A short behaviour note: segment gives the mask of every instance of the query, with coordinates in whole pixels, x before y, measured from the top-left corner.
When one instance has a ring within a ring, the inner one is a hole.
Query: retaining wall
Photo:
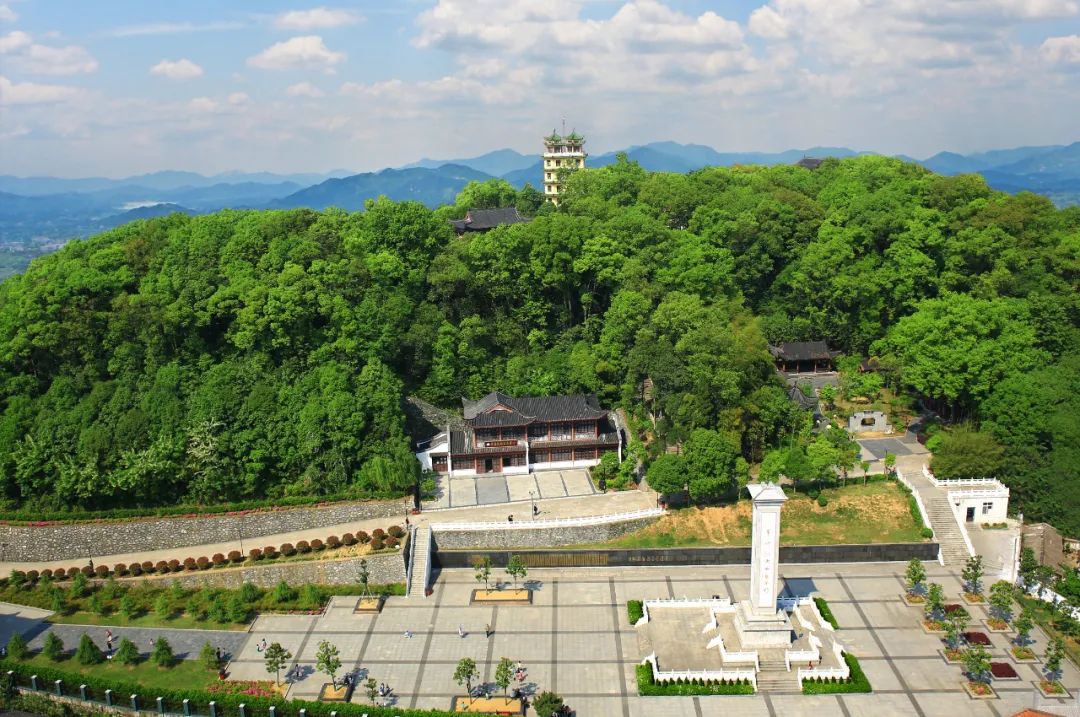
[[[733,565],[750,564],[751,547],[603,550],[521,550],[512,552],[521,557],[529,567],[624,567],[658,565]],[[780,547],[780,564],[866,562],[901,562],[916,558],[926,561],[936,560],[939,544],[933,542],[861,545],[787,546]],[[486,556],[491,557],[494,567],[505,567],[512,553],[508,550],[492,550],[486,544],[482,548],[466,549],[446,549],[442,546],[434,552],[435,565],[440,568],[472,568],[476,562]]]
[[[265,562],[248,567],[214,569],[203,571],[175,573],[159,576],[144,576],[135,580],[178,582],[185,587],[199,588],[205,585],[227,588],[240,588],[244,582],[250,582],[260,587],[271,588],[283,580],[292,585],[308,583],[327,585],[357,585],[360,559],[367,559],[370,584],[404,583],[406,576],[404,555],[400,552],[370,556],[342,558],[337,560],[321,560],[282,562]]]
[[[399,500],[386,501],[352,502],[235,514],[219,514],[196,517],[171,517],[136,519],[112,522],[60,524],[40,526],[0,525],[0,542],[7,543],[3,559],[20,562],[65,560],[79,561],[89,556],[105,556],[152,550],[179,548],[212,543],[235,542],[238,549],[241,535],[245,543],[245,550],[263,545],[256,538],[282,533],[336,525],[353,521],[386,517],[388,526],[403,522],[403,503]]]
[[[546,526],[535,529],[517,527],[503,530],[437,530],[433,532],[434,549],[485,548],[531,548],[598,543],[614,539],[641,529],[655,522],[659,516],[651,516],[622,522],[593,525]]]

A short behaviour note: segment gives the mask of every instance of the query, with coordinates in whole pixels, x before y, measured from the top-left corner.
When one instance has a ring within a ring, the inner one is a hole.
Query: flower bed
[[[943,609],[944,613],[948,616],[952,616],[953,614],[962,613],[967,614],[967,610],[962,604],[948,604],[944,605]]]
[[[639,664],[636,668],[636,674],[639,694],[643,696],[686,696],[709,695],[733,695],[754,694],[754,686],[748,682],[739,681],[723,682],[700,680],[668,682],[661,683],[654,681],[651,664]]]
[[[952,663],[958,663],[963,661],[965,651],[960,648],[945,648],[942,652],[947,662]]]
[[[961,594],[965,601],[972,604],[981,604],[985,602],[985,598],[983,595],[979,594],[965,592]]]
[[[1008,622],[1006,620],[999,618],[988,618],[986,623],[990,629],[994,630],[1003,631],[1008,630],[1009,626]]]
[[[963,684],[965,689],[971,697],[978,699],[992,699],[996,698],[996,693],[988,683],[968,681]]]
[[[1050,696],[1060,696],[1068,694],[1061,682],[1042,679],[1037,682],[1038,689],[1045,695]]]
[[[1010,663],[1004,662],[990,662],[991,673],[995,679],[1004,680],[1019,679],[1019,675]]]
[[[991,646],[991,642],[988,636],[984,633],[978,631],[964,632],[963,637],[966,642],[971,645]]]
[[[241,695],[272,698],[280,696],[280,692],[276,690],[272,682],[264,681],[221,681],[207,686],[207,692],[215,694]]]

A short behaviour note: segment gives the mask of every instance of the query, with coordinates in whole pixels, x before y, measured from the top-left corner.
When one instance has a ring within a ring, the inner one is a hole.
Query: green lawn
[[[1052,637],[1056,636],[1062,638],[1067,656],[1076,666],[1080,667],[1080,639],[1066,634],[1054,628],[1052,622],[1053,613],[1049,603],[1025,595],[1017,597],[1020,604],[1030,610],[1036,623]],[[1041,658],[1045,655],[1046,645],[1033,646],[1038,657]]]
[[[820,491],[828,503],[823,507],[804,495],[787,491],[790,499],[783,507],[781,537],[783,545],[807,545],[923,542],[921,527],[913,520],[906,495],[891,482],[875,482],[862,485],[854,478],[848,487]],[[734,546],[749,546],[753,510],[749,500],[742,500],[733,505],[672,510],[654,524],[636,532],[604,543],[577,547],[640,548]]]
[[[237,623],[219,623],[183,614],[177,615],[167,619],[161,618],[153,613],[147,613],[131,619],[127,619],[118,614],[112,613],[103,616],[92,612],[79,611],[64,615],[53,614],[48,621],[59,624],[72,624],[101,625],[127,627],[145,627],[186,629],[245,631],[251,622]]]
[[[171,668],[160,668],[153,664],[145,661],[130,667],[107,661],[100,664],[88,666],[81,665],[70,656],[66,656],[60,662],[54,662],[39,654],[35,654],[24,664],[44,666],[101,678],[110,678],[126,682],[135,682],[147,688],[190,689],[205,689],[218,681],[216,673],[205,668],[197,660],[178,660]]]

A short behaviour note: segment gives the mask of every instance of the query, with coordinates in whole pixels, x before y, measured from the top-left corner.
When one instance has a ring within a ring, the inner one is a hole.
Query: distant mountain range
[[[287,174],[230,172],[209,176],[179,171],[163,171],[117,179],[0,176],[0,249],[32,255],[72,237],[83,236],[132,220],[179,211],[195,215],[224,208],[324,208],[333,206],[359,211],[367,199],[383,195],[395,200],[415,200],[431,206],[451,202],[469,181],[502,178],[519,188],[529,183],[538,188],[542,187],[541,155],[528,155],[502,148],[476,157],[447,160],[425,159],[400,167],[362,174],[337,169],[331,172]],[[1010,192],[1028,190],[1044,194],[1060,205],[1080,204],[1080,141],[1069,145],[1020,147],[964,155],[945,151],[922,160],[899,156],[941,174],[979,173],[995,188]],[[707,166],[729,166],[737,164],[791,164],[804,157],[848,157],[866,153],[842,147],[813,147],[772,153],[754,152],[722,153],[708,146],[665,141],[630,147],[622,151],[650,171],[687,172]],[[589,157],[587,166],[600,167],[616,162],[616,151]]]

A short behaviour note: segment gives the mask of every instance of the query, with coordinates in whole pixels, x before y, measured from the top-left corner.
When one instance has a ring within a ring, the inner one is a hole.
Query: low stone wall
[[[144,576],[135,580],[178,582],[185,587],[201,587],[205,585],[226,588],[239,588],[244,582],[250,582],[260,587],[271,588],[283,580],[291,585],[310,583],[325,585],[358,585],[358,573],[360,560],[366,558],[370,584],[405,583],[406,573],[404,556],[399,552],[362,557],[352,557],[339,559],[283,562],[266,562],[248,567],[214,569],[203,571],[178,573],[159,576]]]
[[[750,561],[751,547],[603,550],[521,550],[512,552],[521,557],[529,567],[626,567],[660,565],[748,565]],[[895,544],[800,546],[780,547],[780,564],[867,562],[904,562],[916,557],[924,561],[936,561],[938,543],[901,543]],[[470,568],[485,556],[491,557],[494,567],[505,567],[512,553],[508,550],[492,550],[486,545],[473,549],[446,549],[442,547],[435,552],[435,565],[440,568]]]
[[[176,517],[150,518],[111,522],[62,524],[39,526],[0,525],[0,542],[6,543],[5,560],[25,562],[63,560],[84,561],[89,556],[107,556],[149,550],[169,549],[214,543],[245,541],[245,550],[263,545],[256,538],[282,533],[329,526],[385,516],[388,526],[403,522],[403,505],[401,500],[364,502],[344,502],[325,505],[252,512],[234,515],[221,514],[196,517]],[[187,556],[178,554],[176,560]]]
[[[599,543],[614,539],[641,529],[655,522],[659,516],[652,516],[623,522],[606,524],[545,527],[534,529],[522,528],[466,531],[452,530],[438,530],[433,533],[434,549],[485,548],[531,548]]]

